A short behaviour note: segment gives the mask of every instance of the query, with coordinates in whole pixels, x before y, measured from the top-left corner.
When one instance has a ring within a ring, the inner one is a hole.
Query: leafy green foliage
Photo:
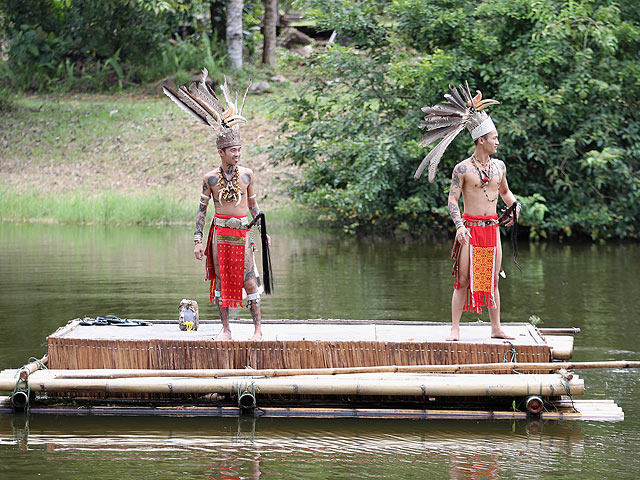
[[[110,0],[106,1],[90,0],[59,1],[19,0],[3,0],[0,6],[7,18],[5,28],[8,38],[11,79],[16,86],[34,89],[48,89],[62,79],[71,80],[81,74],[87,89],[101,88],[105,85],[121,85],[126,73],[132,71],[134,66],[158,55],[164,27],[161,17],[141,2]]]
[[[502,102],[490,110],[502,140],[499,155],[507,164],[510,188],[524,204],[522,219],[532,238],[580,235],[595,239],[640,237],[636,224],[639,215],[640,183],[640,12],[632,1],[497,0],[490,2],[470,2],[462,0],[394,0],[390,2],[304,1],[319,28],[337,31],[341,45],[331,45],[310,59],[294,59],[305,67],[305,85],[295,97],[289,98],[283,111],[283,139],[273,152],[276,159],[304,166],[304,178],[292,186],[293,195],[349,230],[384,226],[415,231],[442,230],[451,225],[445,204],[453,165],[471,153],[474,145],[464,133],[447,149],[434,184],[412,180],[413,172],[428,150],[419,146],[421,107],[440,102],[448,84],[469,80],[470,87]]]
[[[21,89],[46,90],[101,90],[152,81],[176,73],[183,75],[205,65],[212,71],[219,70],[224,63],[224,48],[219,45],[215,35],[212,40],[199,20],[203,16],[207,3],[202,1],[164,0],[145,1],[115,0],[0,0],[0,17],[4,16],[2,28],[7,39],[8,51],[8,63],[0,72],[0,82]],[[185,24],[193,25],[190,35],[168,41]]]

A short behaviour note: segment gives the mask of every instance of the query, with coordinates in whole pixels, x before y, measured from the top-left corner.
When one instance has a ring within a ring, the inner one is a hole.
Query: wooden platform
[[[31,412],[154,415],[238,415],[236,405],[251,409],[240,400],[247,394],[259,405],[260,415],[274,416],[394,418],[521,418],[525,413],[504,411],[517,399],[521,403],[540,397],[552,411],[544,411],[544,418],[624,418],[620,408],[612,402],[576,402],[573,397],[585,394],[583,379],[549,364],[556,358],[570,358],[573,347],[573,337],[544,334],[528,323],[502,325],[513,340],[491,339],[489,323],[466,323],[461,326],[461,341],[445,341],[451,326],[447,323],[388,322],[324,320],[263,322],[264,340],[245,341],[254,331],[250,321],[231,322],[236,341],[217,341],[222,329],[217,321],[202,322],[197,332],[182,332],[175,321],[158,321],[146,326],[82,325],[76,319],[48,336],[48,369],[42,371],[40,362],[29,363],[28,385],[32,394],[39,393]],[[13,387],[23,370],[0,371],[0,386],[5,390]],[[84,408],[57,406],[72,397]],[[523,366],[528,374],[504,366],[514,361]],[[267,369],[310,369],[305,371],[266,373]],[[439,369],[450,364],[453,374]]]
[[[425,409],[342,408],[299,408],[265,407],[259,409],[258,415],[263,417],[312,418],[433,419],[525,419],[531,416],[525,412],[515,411],[463,410],[449,409],[445,410]],[[78,407],[70,406],[35,406],[30,409],[30,414],[59,415],[147,416],[168,416],[191,417],[207,416],[224,417],[239,417],[242,413],[239,408],[214,406],[181,406],[177,407],[93,406]],[[624,421],[624,412],[613,400],[572,400],[564,398],[550,404],[548,410],[541,412],[539,419],[544,420],[581,420],[604,421]],[[0,396],[0,413],[12,413],[10,398]]]
[[[322,368],[388,365],[434,365],[509,362],[548,362],[553,360],[552,347],[536,328],[527,323],[503,323],[504,330],[516,339],[509,341],[490,338],[490,325],[486,323],[464,323],[461,327],[461,339],[457,342],[446,342],[450,329],[449,323],[392,322],[352,322],[323,320],[319,321],[263,321],[264,340],[256,342],[247,341],[253,331],[252,322],[232,322],[231,328],[235,341],[216,341],[222,330],[219,322],[202,322],[197,332],[180,331],[176,322],[157,321],[151,326],[81,326],[76,320],[59,329],[48,337],[49,368],[57,369],[138,368],[146,369],[291,368]]]

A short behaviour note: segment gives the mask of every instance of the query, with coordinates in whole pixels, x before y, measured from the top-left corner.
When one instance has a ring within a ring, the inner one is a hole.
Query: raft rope
[[[28,363],[35,363],[38,365],[38,369],[35,371],[40,370],[47,370],[48,368],[41,360],[31,356]]]
[[[259,391],[259,386],[257,389],[255,384],[255,380],[251,379],[251,381],[245,384],[241,383],[237,385],[237,389],[236,393],[238,401],[238,407],[243,408],[254,409],[257,403],[256,398],[257,391]],[[241,397],[246,394],[250,394],[253,400],[253,405],[248,407],[243,407],[240,402]]]
[[[503,355],[503,363],[517,363],[516,359],[517,357],[517,353],[515,347],[513,343],[507,340],[506,343],[508,343],[511,347],[511,349],[506,351]],[[520,374],[523,373],[516,370],[517,369],[512,369],[514,373]],[[508,355],[512,355],[511,356],[508,360]]]
[[[12,393],[12,400],[14,396],[18,392],[26,393],[26,402],[24,406],[25,412],[28,412],[29,408],[30,390],[30,386],[28,380],[29,374],[29,370],[23,366],[18,370],[16,383]],[[22,372],[26,373],[24,380],[22,377]],[[19,386],[22,382],[26,386]]]
[[[566,375],[562,374],[561,373],[562,379],[562,384],[571,402],[573,413],[578,413],[578,411],[575,407],[575,404],[571,393],[570,390],[569,380]]]
[[[28,364],[35,363],[37,367],[36,371],[44,369],[45,370],[49,368],[40,360],[34,357],[30,357],[27,365],[24,366],[19,369],[16,374],[17,378],[15,386],[12,393],[12,398],[17,393],[21,392],[26,394],[26,402],[24,406],[25,413],[29,411],[30,395],[31,393],[29,381],[29,377],[30,373],[27,367]],[[22,377],[24,372],[24,378]],[[22,383],[25,386],[21,386]]]

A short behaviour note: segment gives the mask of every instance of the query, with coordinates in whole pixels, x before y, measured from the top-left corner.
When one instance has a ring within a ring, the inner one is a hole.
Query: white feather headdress
[[[460,92],[454,86],[448,85],[451,93],[443,95],[447,101],[431,107],[423,107],[422,111],[427,114],[419,126],[427,132],[419,143],[423,146],[427,146],[437,140],[442,139],[438,145],[430,151],[428,155],[423,159],[413,177],[419,179],[428,164],[429,182],[434,182],[437,167],[446,149],[463,129],[467,128],[471,134],[473,141],[495,129],[493,122],[487,113],[483,111],[487,106],[500,103],[493,99],[482,100],[482,93],[476,89],[476,96],[472,98],[467,81],[465,84],[459,86]]]

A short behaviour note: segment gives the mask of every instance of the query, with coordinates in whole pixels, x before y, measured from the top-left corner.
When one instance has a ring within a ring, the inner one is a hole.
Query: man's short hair
[[[474,140],[474,144],[477,145],[480,138],[481,138],[486,140],[488,135],[492,132],[489,132],[481,136]]]

